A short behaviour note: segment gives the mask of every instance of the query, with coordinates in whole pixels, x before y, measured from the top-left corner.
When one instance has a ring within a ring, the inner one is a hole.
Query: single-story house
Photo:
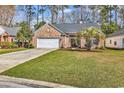
[[[15,38],[18,31],[19,31],[19,27],[10,27],[4,26],[0,26],[0,42],[12,42],[16,40]]]
[[[85,47],[85,39],[83,37],[79,39],[78,40],[77,32],[79,32],[89,27],[93,26],[99,28],[100,28],[100,26],[96,24],[74,24],[70,23],[60,24],[52,24],[48,23],[46,24],[41,27],[36,31],[34,32],[33,43],[34,41],[34,46],[38,48],[63,48],[78,47],[82,48]]]
[[[105,46],[109,48],[123,49],[124,49],[124,29],[120,31],[118,31],[113,33],[107,37],[106,36],[106,41]]]

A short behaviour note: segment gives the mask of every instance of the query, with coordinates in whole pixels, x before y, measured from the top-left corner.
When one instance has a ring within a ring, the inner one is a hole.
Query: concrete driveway
[[[15,66],[23,63],[27,61],[35,58],[44,54],[51,52],[55,50],[58,50],[56,49],[29,49],[31,50],[27,50],[15,52],[11,53],[5,54],[0,55],[0,72],[2,72],[11,68]],[[72,88],[72,86],[68,86],[54,83],[42,81],[32,80],[28,79],[18,78],[6,76],[0,75],[0,88],[57,88],[55,87],[64,88]]]
[[[0,55],[0,73],[11,68],[15,66],[23,63],[27,61],[35,58],[42,55],[50,52],[55,50],[57,49],[30,49],[28,50],[20,51],[11,53],[5,54]]]

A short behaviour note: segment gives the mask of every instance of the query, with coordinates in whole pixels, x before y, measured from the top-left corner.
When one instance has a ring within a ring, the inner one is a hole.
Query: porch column
[[[64,39],[64,48],[69,48],[70,46],[70,41],[69,37],[65,36]]]
[[[102,39],[101,38],[98,44],[98,48],[104,47],[104,40]]]
[[[85,47],[86,41],[83,37],[81,37],[80,42],[80,47],[83,48]]]

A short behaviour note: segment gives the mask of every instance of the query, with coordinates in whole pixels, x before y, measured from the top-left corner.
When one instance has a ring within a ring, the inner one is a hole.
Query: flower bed
[[[0,48],[4,49],[11,48],[17,48],[18,47],[16,43],[14,42],[0,42]]]

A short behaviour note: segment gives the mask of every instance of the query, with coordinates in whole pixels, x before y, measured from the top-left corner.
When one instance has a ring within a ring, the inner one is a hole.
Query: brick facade
[[[61,41],[59,41],[60,47],[61,49],[61,47],[66,48],[70,47],[69,41],[69,37],[65,36],[67,35],[62,35],[62,33],[58,31],[58,30],[51,26],[47,24],[46,24],[43,26],[35,32],[33,39],[33,43],[36,48],[37,44],[37,38],[44,38],[48,39],[53,38],[57,38]]]
[[[64,34],[56,28],[48,24],[46,24],[43,26],[34,33],[33,42],[34,46],[37,47],[37,38],[41,38],[48,39],[58,38],[59,40],[59,44],[60,48],[68,48],[72,47],[71,44],[71,39],[75,37],[76,39],[76,33],[71,34],[73,33],[68,33]],[[85,38],[81,37],[80,39],[80,43],[78,47],[83,48],[85,47],[86,42]]]

